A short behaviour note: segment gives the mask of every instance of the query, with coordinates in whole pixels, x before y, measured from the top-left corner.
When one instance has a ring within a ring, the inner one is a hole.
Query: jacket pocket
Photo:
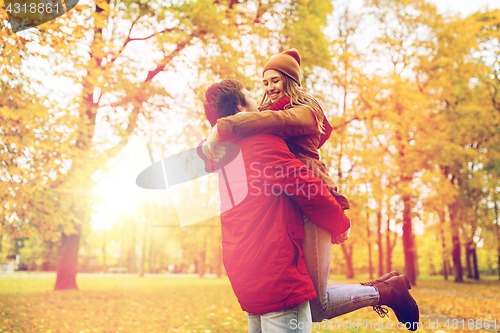
[[[301,241],[305,237],[304,226],[297,224],[288,224],[287,226],[288,234],[292,243],[294,246],[295,254],[293,263],[294,263],[297,269],[302,275],[306,275],[308,273],[304,258],[304,254],[302,250],[302,246]]]
[[[299,240],[304,239],[305,235],[305,232],[303,224],[293,224],[289,223],[288,225],[287,223],[287,230],[289,235],[291,239],[294,239]]]

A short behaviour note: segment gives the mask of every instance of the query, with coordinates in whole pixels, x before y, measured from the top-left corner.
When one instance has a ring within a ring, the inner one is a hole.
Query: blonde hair
[[[325,132],[323,122],[318,120],[325,117],[324,113],[320,105],[316,99],[311,95],[302,90],[296,81],[280,71],[276,71],[278,72],[283,83],[282,97],[286,96],[290,98],[290,102],[284,108],[290,108],[296,106],[305,106],[310,107],[314,115],[317,122],[320,133],[324,134]],[[273,103],[269,97],[267,93],[265,93],[260,103],[259,109],[264,110],[268,109]]]

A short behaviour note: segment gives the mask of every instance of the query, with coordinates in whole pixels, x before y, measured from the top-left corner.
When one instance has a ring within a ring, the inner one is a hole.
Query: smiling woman
[[[263,83],[265,87],[267,96],[270,98],[273,103],[279,100],[282,96],[283,86],[283,82],[282,77],[280,73],[274,70],[269,70],[264,73],[263,78]]]

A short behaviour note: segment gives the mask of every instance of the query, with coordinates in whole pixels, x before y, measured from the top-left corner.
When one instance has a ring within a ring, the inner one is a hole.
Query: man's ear
[[[237,112],[244,112],[245,110],[241,105],[237,105],[237,109],[240,110]]]

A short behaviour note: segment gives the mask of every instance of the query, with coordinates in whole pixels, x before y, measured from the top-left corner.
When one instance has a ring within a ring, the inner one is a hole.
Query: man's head
[[[248,91],[240,81],[232,79],[225,79],[220,82],[216,83],[209,87],[205,94],[205,98],[204,107],[206,116],[212,127],[217,123],[217,119],[233,115],[242,111],[253,112],[258,111],[257,103],[250,95]]]

